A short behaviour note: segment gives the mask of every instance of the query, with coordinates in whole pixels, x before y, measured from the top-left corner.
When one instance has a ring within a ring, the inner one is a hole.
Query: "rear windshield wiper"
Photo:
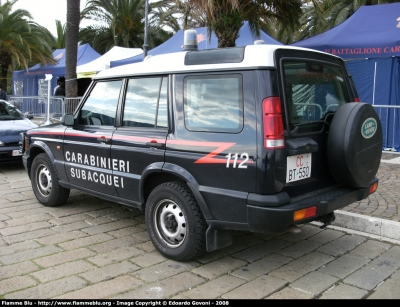
[[[324,120],[313,120],[315,121],[311,121],[299,123],[297,124],[293,124],[293,127],[297,127],[301,126],[317,124],[326,124],[329,128],[330,124]]]

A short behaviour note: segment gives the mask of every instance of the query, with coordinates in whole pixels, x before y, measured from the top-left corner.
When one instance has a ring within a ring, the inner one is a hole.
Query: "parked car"
[[[22,161],[21,157],[22,153],[20,149],[22,137],[21,138],[21,133],[29,130],[37,126],[37,125],[24,116],[21,111],[9,102],[4,100],[0,100],[0,163],[10,162],[15,161]]]
[[[265,44],[241,47],[182,52],[154,56],[142,62],[104,70],[96,76],[74,114],[66,114],[60,123],[39,127],[28,131],[24,137],[24,151],[23,162],[29,176],[36,197],[44,206],[59,206],[67,201],[71,189],[77,189],[98,197],[144,210],[148,234],[157,250],[166,257],[184,262],[199,256],[205,251],[212,251],[232,244],[231,230],[278,234],[305,222],[320,221],[325,226],[334,221],[334,211],[368,197],[378,186],[377,173],[382,152],[382,129],[378,115],[370,104],[360,102],[356,89],[343,60],[336,56],[308,49]],[[326,99],[328,93],[336,99]]]
[[[31,119],[35,118],[34,117],[34,116],[33,112],[29,111],[24,113],[26,118]]]

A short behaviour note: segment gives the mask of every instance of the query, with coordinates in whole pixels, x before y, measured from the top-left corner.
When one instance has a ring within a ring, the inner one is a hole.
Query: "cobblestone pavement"
[[[243,232],[234,232],[234,244],[221,250],[209,253],[193,261],[181,263],[165,259],[154,248],[146,232],[143,213],[72,190],[66,206],[50,208],[42,206],[35,198],[28,178],[22,164],[0,165],[0,299],[107,299],[275,299],[279,298],[302,299],[400,299],[400,242],[340,228],[320,228],[313,224],[302,225],[300,233],[285,233],[275,236],[262,235]],[[399,221],[399,164],[382,163],[378,175],[381,181],[377,192],[368,199],[348,207],[348,211]]]
[[[382,160],[377,176],[379,179],[379,186],[376,192],[364,200],[352,204],[340,210],[391,220],[396,221],[400,221],[400,208],[399,210],[400,203],[400,154],[390,153],[383,153]]]

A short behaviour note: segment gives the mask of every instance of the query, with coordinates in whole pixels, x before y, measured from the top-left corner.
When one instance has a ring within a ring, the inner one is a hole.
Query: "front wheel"
[[[70,190],[63,187],[58,183],[58,179],[54,168],[50,160],[46,154],[43,153],[36,156],[32,164],[31,173],[31,178],[32,188],[35,195],[39,202],[46,206],[52,207],[55,206],[59,206],[65,203],[69,196]]]
[[[146,224],[149,235],[154,245],[161,254],[168,258],[179,261],[188,261],[199,256],[205,252],[205,238],[206,224],[196,200],[189,189],[185,184],[177,182],[169,182],[160,185],[153,190],[148,199],[146,207]]]

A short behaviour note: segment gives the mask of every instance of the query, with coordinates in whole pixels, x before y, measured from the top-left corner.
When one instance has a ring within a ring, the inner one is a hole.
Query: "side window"
[[[87,125],[91,125],[114,126],[115,122],[116,111],[118,103],[122,81],[118,80],[114,81],[97,82],[91,92],[89,96],[85,102],[80,112],[78,120],[79,124]]]
[[[123,119],[123,126],[135,127],[160,128],[167,128],[168,124],[167,115],[167,97],[168,79],[165,77],[157,77],[153,78],[146,78],[130,79],[128,82]]]
[[[189,76],[184,79],[184,106],[185,124],[187,129],[193,131],[223,132],[232,133],[237,133],[241,131],[243,127],[243,102],[242,75],[238,74],[232,74],[228,75]]]
[[[350,97],[343,72],[342,67],[332,64],[313,61],[295,60],[288,60],[283,62],[284,71],[285,95],[287,105],[291,124],[323,119],[327,113],[334,112],[343,104],[350,101]]]

